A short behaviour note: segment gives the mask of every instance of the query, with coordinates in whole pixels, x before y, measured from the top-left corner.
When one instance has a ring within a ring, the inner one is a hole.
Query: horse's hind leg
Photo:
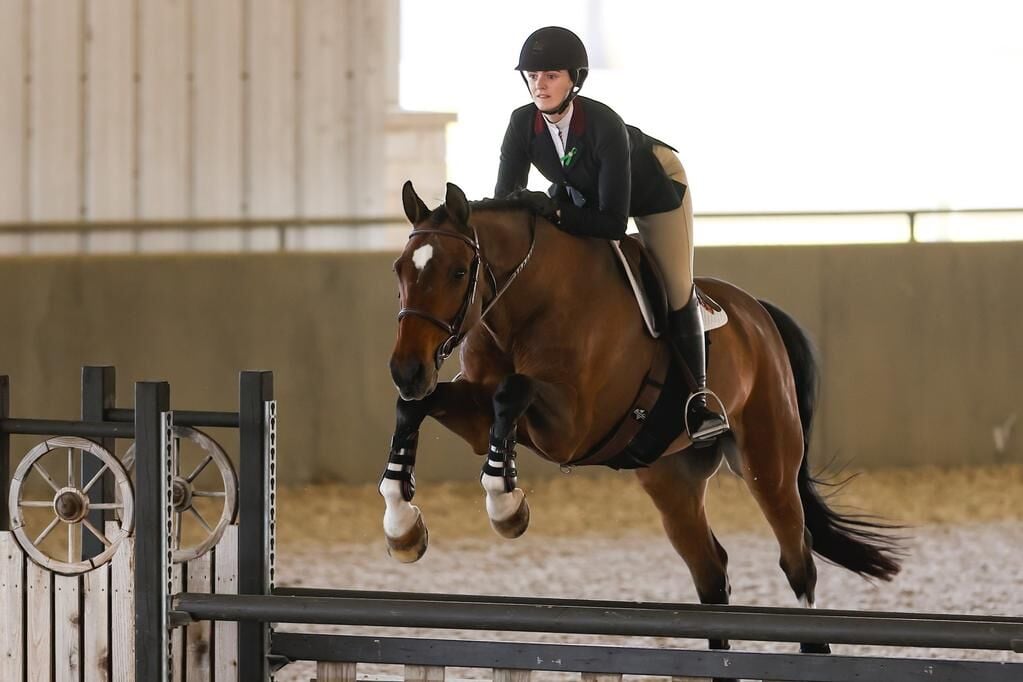
[[[748,411],[744,417],[747,428],[745,432],[743,477],[776,536],[780,549],[780,566],[801,605],[814,608],[817,574],[812,552],[812,539],[805,525],[804,513],[798,490],[797,476],[803,450],[800,432],[781,427],[777,414],[770,419],[763,416],[759,419]],[[831,653],[828,643],[801,643],[801,651],[805,653]]]
[[[727,554],[709,527],[704,505],[707,480],[719,468],[720,456],[715,447],[702,450],[665,455],[648,468],[636,470],[638,479],[660,512],[663,526],[672,546],[689,567],[701,604],[728,604],[730,591],[727,575]],[[708,641],[711,649],[729,649],[729,641],[712,639]]]

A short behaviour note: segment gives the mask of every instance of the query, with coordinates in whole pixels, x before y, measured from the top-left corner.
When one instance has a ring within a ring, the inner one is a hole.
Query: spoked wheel
[[[112,454],[94,442],[76,437],[50,438],[33,448],[21,461],[11,480],[9,495],[9,507],[14,535],[22,548],[37,564],[60,574],[73,575],[87,572],[109,561],[122,541],[131,533],[134,521],[132,484],[122,463]],[[108,471],[114,476],[118,500],[114,502],[94,503],[89,501],[89,492]],[[90,481],[80,485],[75,478],[75,451],[97,458],[103,465]],[[43,549],[43,543],[62,523],[67,527],[67,548],[65,556],[57,557],[54,552]],[[28,509],[47,509],[52,511],[53,518],[40,533],[29,532],[24,513]],[[42,460],[47,454],[67,448],[67,475],[54,478]],[[98,528],[87,518],[91,510],[114,510],[118,518],[116,528]],[[87,560],[81,557],[80,537],[83,532],[88,532],[103,544],[103,552]],[[26,494],[26,487],[37,488],[35,484],[25,485],[32,478],[40,478],[53,492],[51,499],[41,499],[37,494]]]
[[[180,441],[185,440],[198,446],[202,453],[201,461],[186,475],[181,475],[181,471],[172,472],[171,488],[174,513],[173,526],[175,538],[172,548],[172,560],[176,563],[186,562],[201,556],[218,543],[227,527],[234,519],[237,509],[237,478],[232,463],[218,443],[208,435],[191,427],[175,426],[172,433]],[[186,516],[192,518],[202,530],[198,534],[201,538],[197,543],[182,546],[182,530]],[[221,500],[219,514],[213,525],[196,506],[196,502],[203,499]],[[210,489],[199,486],[197,479],[213,463],[219,474],[219,484]],[[135,467],[135,448],[133,443],[126,452],[123,462],[125,470],[130,471]]]

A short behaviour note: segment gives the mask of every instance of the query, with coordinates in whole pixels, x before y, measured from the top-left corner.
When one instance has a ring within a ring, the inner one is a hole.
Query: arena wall
[[[395,254],[276,253],[208,256],[35,257],[0,260],[0,370],[13,378],[12,413],[76,417],[80,365],[105,363],[117,366],[119,395],[130,398],[133,380],[162,379],[173,381],[172,405],[234,405],[236,373],[243,369],[273,369],[276,373],[284,483],[330,480],[374,482],[386,455],[392,424],[395,393],[387,371],[397,308],[390,264]],[[927,464],[980,464],[1023,459],[1023,440],[1011,424],[1023,410],[1021,342],[1023,338],[1023,243],[706,248],[697,253],[698,272],[725,278],[784,307],[805,325],[819,345],[825,378],[813,453],[817,464],[834,460],[856,469]],[[420,438],[420,479],[475,479],[479,466],[464,445],[431,422]],[[553,476],[559,469],[525,453],[520,459],[525,476]]]

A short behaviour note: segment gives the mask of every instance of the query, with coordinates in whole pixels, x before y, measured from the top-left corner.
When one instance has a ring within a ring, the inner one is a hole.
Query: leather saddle
[[[667,330],[667,316],[670,312],[662,274],[640,238],[635,235],[627,235],[620,241],[610,241],[611,247],[615,254],[624,275],[634,293],[648,333],[655,338],[659,338]],[[696,286],[696,291],[705,331],[709,331],[725,325],[728,320],[727,314],[721,306]]]

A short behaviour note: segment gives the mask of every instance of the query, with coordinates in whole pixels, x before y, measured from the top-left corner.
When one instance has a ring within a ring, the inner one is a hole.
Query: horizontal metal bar
[[[136,232],[152,230],[175,230],[190,231],[210,229],[233,229],[288,228],[375,225],[407,225],[409,221],[403,216],[332,216],[303,218],[293,216],[289,217],[249,219],[241,218],[141,220],[54,221],[0,221],[0,232],[88,232],[123,231]]]
[[[221,218],[199,219],[192,218],[141,220],[51,221],[0,221],[0,232],[67,232],[173,230],[236,229],[287,228],[372,225],[404,225],[408,222],[404,216],[320,216],[314,217],[281,216],[262,218]],[[928,215],[1023,213],[1023,208],[995,208],[931,209],[908,209],[841,211],[776,211],[754,212],[699,212],[695,217],[706,218],[843,217],[896,215],[901,216]]]
[[[827,682],[862,682],[866,680],[896,680],[912,682],[1017,682],[1023,678],[1023,664],[939,659],[910,659],[802,654],[782,654],[723,651],[657,649],[602,646],[374,637],[296,633],[274,631],[271,652],[293,661],[299,660],[458,667],[467,667],[707,678],[741,678]]]
[[[608,608],[624,608],[637,607],[647,609],[689,611],[703,612],[724,609],[732,613],[748,613],[790,615],[808,614],[826,616],[914,619],[962,621],[980,623],[1008,623],[1023,626],[1023,617],[1013,617],[963,614],[892,612],[821,609],[814,609],[734,605],[724,606],[678,603],[611,601],[492,595],[478,595],[329,589],[329,588],[279,587],[274,589],[273,595],[288,596],[405,600],[412,601],[451,601],[477,603],[576,606],[586,606]]]
[[[135,428],[134,423],[111,422],[93,422],[35,419],[8,418],[0,420],[0,432],[11,434],[56,436],[74,436],[86,438],[121,438],[132,439],[135,435]]]
[[[238,412],[193,411],[183,410],[173,410],[174,424],[180,426],[237,428],[239,424]],[[130,408],[113,408],[105,411],[105,418],[113,422],[128,422],[134,420],[134,410]]]
[[[835,616],[729,612],[726,607],[679,610],[665,610],[630,607],[555,606],[540,604],[507,604],[281,596],[200,594],[182,593],[174,599],[174,609],[189,614],[193,619],[371,626],[514,631],[610,635],[617,636],[645,636],[874,645],[945,648],[1012,650],[1012,641],[1023,637],[1023,624]]]

